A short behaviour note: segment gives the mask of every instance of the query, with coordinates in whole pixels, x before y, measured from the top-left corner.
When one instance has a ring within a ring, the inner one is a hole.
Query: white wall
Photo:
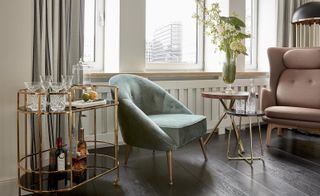
[[[259,70],[264,71],[269,71],[269,63],[267,55],[267,49],[270,47],[275,47],[276,45],[276,38],[277,32],[276,34],[277,26],[277,0],[259,0],[258,3],[259,8],[258,9],[258,66]]]
[[[17,90],[24,87],[22,82],[31,80],[32,58],[32,29],[33,25],[32,12],[32,0],[1,0],[0,4],[0,66],[1,70],[0,75],[1,82],[0,111],[0,182],[11,178],[15,178],[17,169],[16,150],[16,94]]]

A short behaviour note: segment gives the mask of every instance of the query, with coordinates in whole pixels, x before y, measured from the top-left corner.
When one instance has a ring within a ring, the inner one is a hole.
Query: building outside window
[[[162,68],[161,66],[168,68],[169,67],[163,65],[169,65],[173,68],[177,66],[177,64],[184,64],[186,69],[193,67],[199,63],[198,58],[199,53],[198,32],[198,23],[192,16],[193,13],[197,12],[197,6],[195,0],[146,0],[146,52],[145,50],[146,57],[146,64],[153,65],[160,69]]]

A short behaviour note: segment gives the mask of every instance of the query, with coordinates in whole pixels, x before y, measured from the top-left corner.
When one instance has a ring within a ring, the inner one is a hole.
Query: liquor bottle
[[[80,128],[79,133],[79,141],[77,147],[77,153],[79,157],[86,157],[88,153],[87,147],[86,143],[84,139],[84,128]]]
[[[77,145],[77,153],[76,151],[77,157],[73,159],[73,181],[77,183],[79,183],[85,180],[86,180],[87,170],[87,158],[88,152],[86,143],[84,139],[84,130],[82,127],[79,131],[79,141]]]

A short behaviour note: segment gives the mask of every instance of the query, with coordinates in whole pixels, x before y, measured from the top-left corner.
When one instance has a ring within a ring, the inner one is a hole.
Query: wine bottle
[[[62,138],[58,137],[60,138],[57,138],[57,149],[55,153],[56,157],[56,169],[57,171],[61,171],[66,170],[66,162],[67,162],[65,150],[62,147]]]
[[[55,171],[62,171],[60,172],[55,174],[56,183],[58,187],[63,187],[67,185],[67,172],[62,172],[67,169],[67,155],[66,150],[62,148],[62,139],[63,138],[59,137],[57,139],[57,148],[55,152],[56,164]]]

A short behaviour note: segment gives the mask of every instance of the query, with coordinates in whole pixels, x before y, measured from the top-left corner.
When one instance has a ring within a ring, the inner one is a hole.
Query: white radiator
[[[172,95],[188,107],[193,113],[207,116],[207,127],[209,132],[214,127],[223,111],[223,107],[218,100],[205,98],[201,97],[201,92],[206,91],[223,91],[226,85],[220,80],[185,80],[163,81],[154,81],[158,84],[164,88]],[[97,130],[98,138],[105,139],[109,141],[113,141],[113,124],[114,120],[113,109],[111,108],[106,111],[104,110],[98,111],[97,118]],[[93,121],[93,115],[87,115],[83,120],[84,127],[86,131],[86,138],[88,139],[93,137],[93,132],[91,128]],[[249,79],[237,79],[233,86],[234,89],[240,91],[247,91],[250,81]],[[256,92],[260,93],[261,88],[265,88],[269,83],[269,78],[254,78],[254,84],[256,88]],[[230,126],[230,122],[229,119],[224,119],[220,125],[219,130],[219,134],[224,134],[224,128]],[[121,134],[119,132],[119,142],[122,142]],[[243,122],[246,123],[246,119],[243,119]]]

